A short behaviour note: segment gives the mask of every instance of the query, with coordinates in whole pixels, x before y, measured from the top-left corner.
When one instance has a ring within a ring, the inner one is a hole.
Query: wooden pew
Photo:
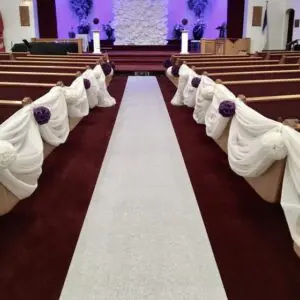
[[[222,58],[222,57],[226,58],[230,58],[247,57],[251,57],[251,56],[247,54],[241,55],[228,55],[206,54],[174,54],[176,55],[172,55],[172,57],[181,59],[190,58],[209,58],[207,57],[216,58]]]
[[[91,66],[89,67],[94,67],[97,63],[98,62],[88,61],[79,61],[81,62],[75,61],[67,61],[47,60],[49,61],[43,60],[0,60],[0,65],[33,65],[52,66],[58,66],[56,65],[63,66],[69,66],[86,67]]]
[[[44,65],[17,65],[19,64],[4,65],[0,64],[0,71],[19,72],[40,72],[61,73],[67,73],[84,72],[86,69],[86,67],[62,66],[56,66],[50,65],[52,66]]]
[[[219,62],[226,61],[261,61],[264,59],[261,57],[256,57],[252,56],[254,57],[233,57],[235,58],[229,57],[211,57],[207,58],[199,57],[200,58],[188,57],[183,59],[179,59],[182,61],[189,62],[196,62],[215,61],[221,61]]]
[[[11,58],[11,54],[9,53],[0,53],[0,60],[10,60]]]
[[[56,82],[61,81],[66,85],[71,85],[71,83],[75,80],[77,76],[80,76],[81,72],[73,73],[53,73],[31,72],[16,72],[0,71],[0,81],[5,82],[3,81],[14,82],[18,82],[39,83],[58,83]]]
[[[2,123],[12,115],[18,110],[26,105],[31,103],[33,101],[29,98],[25,98],[22,100],[8,100],[0,99],[0,124]]]
[[[205,61],[201,62],[197,61],[187,61],[186,64],[190,66],[195,66],[196,68],[214,66],[220,66],[218,67],[225,66],[247,65],[264,65],[268,64],[270,65],[275,64],[279,64],[279,60],[267,60],[269,61],[263,60],[239,60],[233,61],[229,60],[231,61]]]
[[[9,100],[23,99],[24,97],[25,96],[30,98],[34,100],[42,96],[47,93],[50,89],[56,85],[57,84],[49,83],[38,83],[18,82],[0,82],[0,94],[2,99]]]
[[[275,79],[300,78],[300,69],[296,69],[298,70],[283,70],[261,71],[256,71],[249,72],[247,71],[243,72],[239,72],[217,73],[208,73],[207,75],[211,78],[215,80],[220,79],[224,81],[248,80],[254,80]]]
[[[203,67],[195,67],[194,70],[198,73],[200,74],[204,72],[214,73],[218,73],[239,72],[244,72],[265,71],[286,70],[296,70],[300,69],[300,65],[296,64],[275,64],[271,65],[265,64],[267,65],[247,65],[229,66],[225,66]]]
[[[288,99],[286,98],[279,102],[280,98],[274,98],[274,96],[283,95],[298,95],[300,90],[300,78],[295,78],[291,79],[279,79],[257,80],[229,81],[221,81],[230,91],[236,95],[244,94],[248,100],[247,104],[260,113],[269,118],[276,120],[280,117],[287,119],[292,117],[298,117],[297,114],[300,114],[300,102],[298,98],[294,99]],[[270,97],[274,100],[267,101],[265,100],[257,101],[249,101],[249,99],[258,97]]]
[[[17,56],[16,61],[22,60],[23,61],[36,61],[34,60],[41,61],[50,61],[48,60],[55,61],[64,61],[68,62],[82,61],[95,62],[99,61],[99,58],[97,57],[93,58],[87,57],[71,57],[65,56],[61,57],[55,56],[52,57],[48,56],[41,56],[43,55],[37,56],[31,55],[29,56],[22,57],[18,57]]]

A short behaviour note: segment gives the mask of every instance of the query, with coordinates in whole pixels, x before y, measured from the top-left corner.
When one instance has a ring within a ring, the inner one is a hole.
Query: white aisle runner
[[[217,300],[227,299],[225,293],[202,219],[175,134],[156,77],[129,77],[122,103],[95,189],[60,299],[65,300]]]

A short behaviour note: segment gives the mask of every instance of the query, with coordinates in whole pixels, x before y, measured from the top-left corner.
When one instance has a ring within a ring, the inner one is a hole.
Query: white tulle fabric
[[[196,92],[196,101],[193,114],[193,119],[199,124],[205,124],[205,116],[212,102],[215,90],[216,84],[213,80],[208,77],[204,75],[201,76],[201,81],[198,88]]]
[[[198,88],[194,88],[192,85],[192,81],[194,78],[198,78],[201,79],[201,76],[194,71],[192,69],[188,77],[187,83],[184,89],[183,94],[184,103],[186,106],[194,108],[196,103],[197,92]]]
[[[207,135],[216,140],[220,138],[224,131],[230,120],[229,118],[226,118],[222,116],[219,112],[219,106],[222,101],[228,100],[235,101],[235,97],[233,93],[227,89],[224,85],[220,84],[216,84],[215,87],[214,91],[213,100],[210,105],[205,116],[206,131]]]
[[[228,146],[228,158],[231,169],[240,176],[247,177],[257,177],[263,174],[275,161],[284,159],[287,155],[287,149],[284,142],[282,132],[284,125],[267,118],[258,113],[246,105],[240,100],[237,98],[235,102],[236,104],[236,114],[232,119],[229,133]]]
[[[33,102],[29,107],[31,107],[32,111],[39,106],[43,106],[48,108],[51,113],[51,117],[48,123],[39,126],[40,133],[44,141],[53,146],[58,146],[66,141],[70,131],[69,124],[68,111],[66,102],[63,91],[61,87],[54,87],[45,95]]]
[[[79,118],[88,115],[89,111],[89,106],[94,107],[96,104],[93,103],[93,99],[91,99],[91,104],[87,98],[87,94],[84,86],[84,82],[83,80],[84,76],[81,76],[76,79],[73,82],[70,87],[64,87],[63,90],[67,105],[69,117],[74,118]]]
[[[184,90],[188,82],[189,76],[191,74],[195,74],[195,72],[186,65],[184,64],[182,64],[179,70],[178,86],[175,94],[171,101],[171,104],[176,106],[180,106],[184,105]]]
[[[43,144],[39,129],[31,111],[31,107],[27,106],[20,110],[0,125],[0,182],[20,200],[30,196],[34,192],[37,187],[37,181],[42,172],[43,154]]]
[[[94,76],[96,79],[98,87],[97,92],[97,96],[98,102],[97,106],[102,107],[110,107],[115,105],[116,104],[116,100],[110,95],[107,89],[106,81],[106,78],[101,66],[99,65],[98,65],[94,68],[93,72]]]

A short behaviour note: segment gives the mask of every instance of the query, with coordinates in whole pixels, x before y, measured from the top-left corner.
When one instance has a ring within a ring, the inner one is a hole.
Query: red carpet
[[[111,134],[127,79],[126,77],[114,76],[109,89],[112,96],[116,98],[118,105],[112,108],[95,108],[88,117],[86,117],[70,135],[67,143],[56,149],[45,161],[42,175],[39,182],[39,187],[32,197],[23,201],[9,214],[0,218],[0,292],[2,300],[58,300],[60,294],[92,194]]]
[[[196,124],[192,117],[192,110],[188,108],[171,106],[170,102],[175,92],[175,87],[164,75],[158,78],[183,155],[206,227],[209,237],[229,300],[291,300],[300,298],[300,259],[293,253],[292,242],[284,216],[280,206],[266,203],[250,188],[243,178],[239,177],[232,172],[229,167],[226,154],[206,135],[204,126]]]

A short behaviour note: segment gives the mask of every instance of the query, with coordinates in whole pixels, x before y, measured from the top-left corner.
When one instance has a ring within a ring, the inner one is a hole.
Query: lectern
[[[94,51],[93,53],[101,54],[100,38],[100,31],[98,30],[94,30],[93,33],[93,41]]]
[[[187,30],[183,30],[182,32],[181,39],[181,53],[179,54],[188,54],[188,32]]]

